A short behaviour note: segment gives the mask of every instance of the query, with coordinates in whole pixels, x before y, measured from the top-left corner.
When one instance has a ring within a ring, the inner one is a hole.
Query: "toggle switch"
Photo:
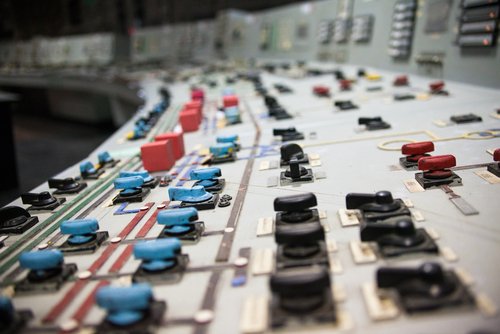
[[[98,154],[98,161],[101,169],[102,168],[106,167],[110,168],[114,167],[120,160],[116,160],[110,155],[108,151],[103,151]]]
[[[430,94],[437,95],[441,95],[448,96],[449,94],[449,92],[444,89],[445,85],[445,82],[443,81],[437,81],[429,84],[430,92]]]
[[[135,258],[142,261],[139,267],[133,276],[133,281],[136,282],[163,283],[167,284],[176,283],[180,281],[189,262],[189,256],[182,253],[182,246],[179,238],[163,238],[155,240],[139,242],[134,245],[133,253]]]
[[[84,254],[94,253],[109,236],[107,231],[99,231],[99,225],[97,219],[93,218],[87,218],[85,219],[76,219],[63,221],[60,226],[60,232],[64,235],[69,235],[68,239],[61,245],[58,249],[68,255],[77,254],[77,255]]]
[[[33,313],[29,310],[21,310],[17,311],[14,307],[11,300],[6,296],[0,295],[0,332],[3,334],[12,334],[21,333],[26,326],[29,321],[33,318]]]
[[[343,80],[339,80],[339,87],[340,91],[350,91],[352,89],[351,84],[352,84],[350,80],[346,79],[341,79]]]
[[[104,169],[96,169],[92,163],[89,161],[85,161],[87,162],[82,162],[79,166],[81,177],[84,179],[97,179],[104,173]]]
[[[345,79],[345,75],[343,71],[341,70],[334,70],[333,73],[336,80],[341,80]],[[366,74],[367,73],[363,74],[366,75]]]
[[[190,172],[190,179],[198,181],[193,185],[197,186],[201,186],[205,188],[205,190],[211,193],[220,193],[224,189],[225,183],[225,179],[219,178],[222,174],[220,168],[216,167],[205,168],[195,169]]]
[[[418,160],[418,169],[425,172],[415,174],[416,181],[425,189],[433,187],[437,187],[442,185],[457,186],[462,184],[462,180],[459,176],[449,169],[456,166],[456,158],[452,155],[442,155],[438,156],[423,157]]]
[[[407,86],[409,85],[409,81],[407,76],[405,75],[398,75],[400,76],[396,76],[393,82],[393,86],[399,87],[402,86]]]
[[[458,124],[472,123],[475,122],[482,122],[482,118],[480,116],[470,113],[468,114],[451,116],[450,118],[451,122]]]
[[[264,103],[268,109],[272,109],[280,106],[276,98],[272,96],[268,95],[265,95],[264,98]]]
[[[363,126],[369,131],[388,129],[392,127],[380,117],[361,117],[359,118],[358,119],[358,125],[362,125]]]
[[[287,185],[294,183],[313,182],[314,178],[313,176],[312,169],[301,166],[299,162],[296,158],[292,158],[289,163],[289,167],[284,171],[280,172],[280,183],[282,186]]]
[[[48,180],[48,185],[51,189],[55,188],[54,195],[73,194],[79,193],[79,192],[87,187],[87,183],[83,182],[78,182],[73,178],[57,179],[53,178]]]
[[[276,266],[279,270],[285,268],[289,268],[302,266],[323,265],[329,267],[329,259],[325,239],[325,234],[323,226],[318,222],[308,222],[310,223],[290,224],[285,225],[283,224],[276,226],[275,235],[275,240],[278,245],[276,257]]]
[[[330,276],[328,270],[322,266],[313,266],[306,268],[297,268],[282,270],[277,272],[270,277],[270,287],[272,294],[270,305],[271,321],[272,328],[283,328],[289,325],[296,325],[297,321],[309,324],[314,323],[336,322],[336,313],[331,286]]]
[[[96,293],[95,297],[97,305],[106,310],[106,315],[102,322],[96,326],[95,330],[97,334],[105,334],[109,333],[118,334],[143,333],[152,333],[156,327],[161,325],[166,309],[166,303],[163,301],[156,301],[153,296],[153,291],[149,284],[133,284],[129,286],[105,286],[100,288]]]
[[[406,144],[402,145],[401,150],[402,154],[406,157],[400,157],[399,162],[402,167],[407,170],[414,170],[418,169],[418,160],[423,157],[428,157],[430,156],[429,152],[433,152],[435,148],[433,142],[427,141],[425,142],[419,142]]]
[[[235,95],[226,95],[224,96],[223,97],[223,107],[225,108],[237,106],[239,105],[239,100],[237,96]]]
[[[357,76],[360,77],[365,77],[366,75],[366,70],[362,68],[361,68],[357,70]]]
[[[30,204],[32,205],[26,209],[29,211],[51,211],[53,210],[66,201],[66,199],[61,197],[57,198],[53,196],[47,191],[44,191],[40,193],[25,193],[21,195],[21,199],[23,204]]]
[[[358,109],[358,106],[354,104],[351,100],[338,100],[334,102],[334,106],[343,111],[349,110]]]
[[[215,145],[210,146],[209,151],[212,156],[211,161],[212,164],[215,164],[228,162],[232,162],[236,160],[236,149],[234,143],[219,143]]]
[[[237,135],[227,135],[225,136],[217,136],[216,141],[218,143],[230,143],[234,146],[236,151],[238,151],[241,149],[241,145],[239,143],[239,136]]]
[[[291,127],[287,128],[274,128],[273,131],[273,136],[280,136],[282,137],[281,142],[292,141],[301,140],[305,138],[302,132],[298,132],[295,127]]]
[[[15,206],[9,206],[0,208],[0,234],[4,235],[15,234],[22,234],[30,228],[39,222],[39,218],[35,216],[31,216],[29,212],[23,208]]]
[[[308,192],[310,193],[305,193],[287,196],[283,196],[275,198],[274,203],[274,211],[276,211],[276,226],[283,225],[318,222],[319,224],[320,220],[318,210],[312,207],[317,206],[317,200],[315,194]]]
[[[28,275],[15,286],[16,293],[47,292],[51,292],[58,291],[64,283],[70,279],[77,270],[76,263],[65,264],[62,252],[54,249],[36,251],[24,252],[20,255],[19,260],[20,266],[24,269],[29,269]]]
[[[382,257],[392,257],[409,254],[422,253],[438,254],[438,246],[429,234],[422,228],[415,228],[414,224],[411,217],[405,216],[389,219],[383,222],[371,223],[363,223],[360,229],[360,239],[364,242],[375,242]]]
[[[444,270],[440,264],[432,262],[427,262],[417,267],[383,267],[378,269],[376,275],[377,287],[384,289],[393,289],[397,292],[400,303],[404,310],[409,313],[414,313],[456,307],[471,306],[475,305],[474,298],[467,288],[460,280],[454,271],[450,270]]]
[[[331,96],[330,92],[330,88],[326,86],[322,85],[314,85],[312,91],[313,89],[313,94],[319,97],[329,97]]]
[[[412,100],[416,99],[416,96],[414,94],[408,93],[397,93],[393,95],[394,102],[395,101],[403,101]]]
[[[142,178],[144,183],[143,183],[142,187],[148,187],[152,189],[156,187],[159,183],[159,179],[151,176],[147,171],[120,171],[119,176],[120,178],[127,177],[138,176]]]
[[[308,155],[304,153],[302,147],[295,143],[289,143],[283,144],[280,148],[280,166],[288,166],[293,158],[299,163],[305,164],[309,163]]]
[[[498,177],[500,177],[500,148],[499,148],[495,150],[493,154],[493,160],[496,162],[491,164],[490,163],[487,167],[487,170]]]
[[[293,91],[290,87],[283,84],[277,83],[273,85],[276,90],[280,93],[293,93]]]
[[[370,223],[384,220],[390,218],[400,216],[411,216],[410,210],[408,208],[401,199],[393,199],[392,194],[388,191],[379,191],[374,194],[358,193],[350,193],[346,195],[346,209],[356,209],[361,211],[363,220]]]
[[[119,194],[113,199],[113,204],[121,203],[126,202],[142,202],[146,196],[150,193],[150,188],[146,187],[143,187],[144,179],[140,176],[131,176],[127,177],[119,177],[114,180],[114,188],[120,190]]]
[[[196,208],[192,207],[185,207],[187,208],[169,209],[160,211],[157,216],[157,223],[165,226],[160,234],[159,238],[172,237],[178,238],[182,241],[198,242],[205,228],[204,223],[198,220],[198,213]]]
[[[200,186],[193,186],[192,188],[178,187],[170,187],[168,190],[169,197],[171,201],[181,201],[180,207],[193,207],[200,210],[214,209],[217,203],[219,198],[219,194],[212,194],[206,191],[204,187]]]

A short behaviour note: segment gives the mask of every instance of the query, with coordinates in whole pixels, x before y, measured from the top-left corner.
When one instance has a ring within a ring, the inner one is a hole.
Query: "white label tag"
[[[408,179],[403,181],[405,185],[409,192],[413,193],[418,192],[423,192],[426,190],[414,179]]]
[[[338,209],[338,214],[341,224],[343,227],[359,225],[359,220],[357,215],[357,211],[356,210]]]
[[[274,254],[272,249],[257,249],[253,252],[252,263],[252,271],[253,275],[260,275],[269,274],[273,271],[274,265]]]
[[[264,218],[259,218],[257,226],[257,230],[256,235],[259,236],[264,236],[273,234],[274,230],[274,222],[272,217],[266,217]]]

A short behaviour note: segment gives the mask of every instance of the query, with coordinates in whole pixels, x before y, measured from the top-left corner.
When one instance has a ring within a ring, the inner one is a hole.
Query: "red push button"
[[[320,95],[325,96],[330,94],[330,88],[326,86],[321,85],[317,85],[313,87],[313,93],[317,95]]]
[[[200,89],[193,89],[191,92],[191,98],[192,100],[196,100],[203,101],[204,99],[204,91]]]
[[[141,146],[141,157],[144,169],[150,172],[169,170],[175,164],[174,151],[171,140],[165,140],[163,141],[157,141],[145,144]]]
[[[395,78],[393,84],[395,86],[408,86],[409,84],[408,77],[405,75],[400,75]]]
[[[450,177],[453,173],[448,168],[456,166],[456,158],[452,155],[441,155],[439,156],[422,157],[418,161],[418,169],[424,171],[424,177],[438,179]]]
[[[174,155],[174,158],[177,160],[184,156],[185,152],[185,150],[183,138],[183,133],[181,132],[167,132],[169,133],[165,133],[155,136],[155,141],[159,141],[170,140],[172,143]]]
[[[444,81],[436,81],[438,82],[433,82],[429,85],[431,92],[435,92],[442,91],[444,89],[445,83]]]
[[[182,111],[181,112],[179,118],[182,128],[184,132],[193,132],[198,130],[200,122],[199,115],[198,111],[195,109],[187,109]]]
[[[235,95],[231,95],[227,96],[224,96],[223,99],[223,104],[224,108],[226,108],[234,106],[238,106],[239,102],[239,100],[237,96]]]

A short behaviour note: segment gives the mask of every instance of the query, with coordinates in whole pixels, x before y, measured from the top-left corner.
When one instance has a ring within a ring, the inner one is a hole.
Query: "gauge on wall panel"
[[[474,0],[464,1],[462,3],[462,11],[459,20],[460,22],[457,37],[457,45],[462,48],[475,48],[494,47],[496,44],[498,34],[498,30],[500,7],[499,1],[484,1]]]
[[[353,18],[352,25],[352,40],[358,43],[366,42],[370,41],[372,35],[373,25],[374,18],[373,15],[361,15]]]
[[[410,57],[416,13],[417,4],[415,0],[399,0],[394,6],[392,21],[392,26],[389,41],[389,48],[388,53],[392,58],[399,59],[404,59]]]

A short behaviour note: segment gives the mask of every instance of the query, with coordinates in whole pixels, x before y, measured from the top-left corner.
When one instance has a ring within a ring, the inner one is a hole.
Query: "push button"
[[[19,258],[19,262],[21,267],[29,270],[28,275],[15,286],[16,293],[45,292],[51,292],[59,290],[63,283],[67,281],[77,270],[76,264],[65,264],[62,252],[58,250],[40,250],[42,251],[23,252]]]
[[[204,222],[198,221],[198,213],[195,207],[186,207],[188,208],[171,209],[160,211],[157,217],[157,223],[165,226],[160,235],[160,238],[171,237],[176,237],[183,241],[188,241],[195,242],[199,241],[204,230]]]
[[[175,283],[180,281],[189,262],[189,256],[181,253],[182,248],[180,240],[176,238],[164,238],[151,241],[138,242],[134,246],[133,252],[135,258],[142,261],[139,267],[133,276],[133,282],[164,283]]]
[[[163,301],[156,301],[153,297],[153,292],[151,287],[147,284],[134,284],[130,286],[106,286],[99,289],[96,294],[96,302],[99,306],[107,311],[106,317],[96,328],[96,332],[100,334],[111,333],[119,334],[134,333],[149,333],[161,324],[166,308],[166,303]]]

